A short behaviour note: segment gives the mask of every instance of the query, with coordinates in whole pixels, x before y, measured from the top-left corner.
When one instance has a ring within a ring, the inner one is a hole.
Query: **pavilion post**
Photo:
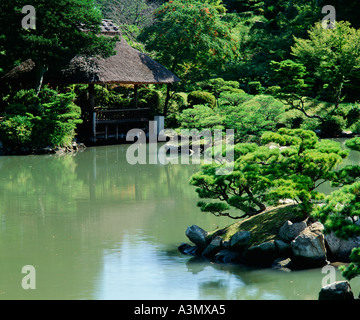
[[[138,108],[138,84],[135,84],[134,87],[134,96],[135,104],[135,108]]]
[[[94,84],[89,84],[89,121],[91,129],[90,130],[90,136],[91,142],[95,142],[96,140],[96,123],[95,104],[95,91]]]

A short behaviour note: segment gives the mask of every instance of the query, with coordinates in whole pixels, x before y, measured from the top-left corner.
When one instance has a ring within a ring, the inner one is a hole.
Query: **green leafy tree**
[[[224,124],[226,128],[230,128],[235,130],[235,142],[259,142],[262,134],[267,131],[275,131],[281,123],[281,118],[285,110],[283,103],[271,96],[265,95],[261,95],[253,96],[245,94],[233,93],[224,93],[221,95],[220,102],[219,113],[224,116]]]
[[[100,10],[96,8],[94,0],[64,0],[60,1],[50,0],[16,0],[12,1],[1,1],[0,6],[0,28],[2,35],[0,38],[0,48],[5,51],[7,60],[11,62],[10,66],[17,62],[21,62],[31,58],[36,64],[36,89],[38,93],[40,90],[44,73],[52,68],[57,67],[61,68],[75,56],[79,54],[91,56],[98,55],[104,57],[108,57],[114,53],[115,39],[96,35],[100,31],[100,27],[102,16]],[[22,12],[22,8],[26,5],[32,5],[36,11],[36,30],[22,28],[22,19],[26,17]],[[79,29],[80,25],[89,32],[84,32]]]
[[[321,8],[317,0],[305,1],[295,0],[291,1],[283,0],[228,0],[229,11],[236,10],[241,21],[235,27],[241,38],[240,54],[242,58],[239,62],[230,66],[233,79],[241,79],[242,84],[246,84],[251,81],[259,81],[264,86],[269,86],[271,72],[270,65],[270,61],[280,61],[292,58],[290,48],[294,43],[294,36],[301,38],[306,38],[307,32],[315,22],[321,21],[322,17]]]
[[[274,95],[281,100],[291,109],[295,109],[301,111],[307,118],[313,118],[322,119],[319,115],[309,115],[306,109],[306,101],[310,85],[306,83],[304,79],[307,74],[306,67],[302,64],[289,59],[280,62],[272,61],[270,63],[273,73],[272,80],[277,87],[275,88]]]
[[[292,55],[301,63],[305,66],[309,76],[314,79],[314,89],[318,97],[325,98],[333,103],[333,108],[327,111],[331,115],[335,115],[343,98],[342,93],[345,85],[349,79],[350,75],[360,64],[360,31],[354,28],[348,22],[336,21],[336,28],[330,29],[324,29],[319,22],[310,30],[307,39],[295,38],[295,43],[292,48]]]
[[[180,1],[169,1],[164,4],[154,12],[155,20],[154,24],[144,29],[139,38],[140,41],[144,43],[147,51],[155,51],[157,60],[158,60],[181,78],[183,83],[191,80],[193,81],[209,77],[213,73],[220,69],[226,61],[234,59],[237,54],[238,45],[236,37],[232,33],[231,28],[222,20],[222,16],[219,12],[220,1],[206,1],[182,0]]]
[[[327,233],[334,232],[337,237],[344,239],[360,236],[360,225],[358,225],[360,213],[360,182],[358,181],[350,185],[346,185],[339,190],[333,192],[326,199],[326,204],[315,209],[313,216],[324,224],[324,232]],[[350,258],[352,262],[348,266],[344,266],[340,268],[344,277],[349,280],[360,275],[360,248],[354,248],[351,253]]]
[[[326,199],[325,204],[316,208],[313,213],[313,217],[321,221],[324,225],[324,232],[329,233],[334,232],[337,237],[344,239],[348,239],[356,236],[360,236],[360,227],[359,223],[360,211],[360,166],[356,165],[349,165],[336,172],[332,185],[341,188],[331,193]],[[351,263],[347,266],[341,266],[342,274],[348,281],[360,275],[360,248],[354,248],[350,255]],[[351,149],[356,151],[360,151],[360,138],[356,137],[347,141],[346,146]]]
[[[215,170],[229,164],[207,164],[203,166],[201,171],[192,176],[190,183],[197,187],[196,190],[200,198],[213,200],[209,202],[200,201],[198,205],[203,212],[209,212],[217,216],[225,216],[233,218],[240,218],[257,214],[266,210],[266,204],[277,204],[280,199],[292,199],[299,204],[299,208],[304,216],[308,216],[313,208],[313,201],[323,199],[325,195],[316,190],[320,185],[333,179],[336,166],[348,155],[348,151],[342,149],[339,143],[332,141],[319,141],[314,132],[300,129],[293,130],[284,128],[276,132],[263,133],[261,146],[254,144],[237,144],[234,148],[234,162],[233,171],[226,175],[217,175]],[[269,148],[269,143],[276,143],[278,147]],[[240,215],[233,213],[234,209],[242,211]]]

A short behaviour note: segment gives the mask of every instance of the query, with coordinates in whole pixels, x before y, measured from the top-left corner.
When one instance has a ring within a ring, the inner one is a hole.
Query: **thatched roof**
[[[180,81],[179,78],[163,66],[144,54],[128,45],[125,39],[121,37],[121,41],[117,42],[115,50],[117,54],[106,59],[87,58],[80,56],[74,58],[67,69],[63,71],[64,81],[70,83],[111,83],[134,84],[166,84]]]
[[[66,83],[79,83],[83,84],[98,83],[140,84],[167,84],[180,81],[180,79],[166,68],[143,53],[131,47],[121,35],[118,27],[110,20],[103,19],[101,29],[101,34],[111,36],[120,35],[120,41],[117,42],[115,50],[116,54],[106,59],[91,57],[78,56],[72,59],[68,67],[59,74],[52,74],[50,78],[45,80]],[[35,63],[30,59],[10,71],[2,78],[6,81],[23,81],[28,82],[30,74],[34,71]],[[81,25],[79,29],[86,32]]]
[[[31,86],[32,88],[35,83],[35,63],[33,60],[29,59],[22,63],[11,70],[4,76],[0,79],[6,82],[22,83],[27,84],[30,88]]]

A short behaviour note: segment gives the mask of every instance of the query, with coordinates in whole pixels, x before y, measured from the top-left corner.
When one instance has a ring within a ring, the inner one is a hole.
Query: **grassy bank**
[[[251,233],[250,245],[257,245],[264,242],[277,239],[277,235],[281,226],[288,220],[295,222],[299,221],[303,218],[299,212],[296,205],[284,205],[273,208],[270,208],[264,212],[255,216],[238,221],[224,228],[217,229],[208,233],[211,238],[215,233],[220,234],[225,241],[230,240],[235,233],[241,231],[250,231]]]

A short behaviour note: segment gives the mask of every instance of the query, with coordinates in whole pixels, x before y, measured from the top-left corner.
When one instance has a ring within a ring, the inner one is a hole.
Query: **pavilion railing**
[[[95,143],[97,137],[102,137],[106,140],[112,137],[119,140],[121,128],[125,128],[129,125],[136,123],[144,123],[150,121],[151,111],[150,113],[151,108],[134,108],[130,109],[95,109],[93,113],[92,126],[92,139]]]
[[[112,124],[132,122],[148,121],[150,117],[150,108],[133,108],[131,109],[103,109],[105,110],[99,109],[95,110],[94,114],[96,123],[100,124],[102,123],[107,124],[105,123]]]

